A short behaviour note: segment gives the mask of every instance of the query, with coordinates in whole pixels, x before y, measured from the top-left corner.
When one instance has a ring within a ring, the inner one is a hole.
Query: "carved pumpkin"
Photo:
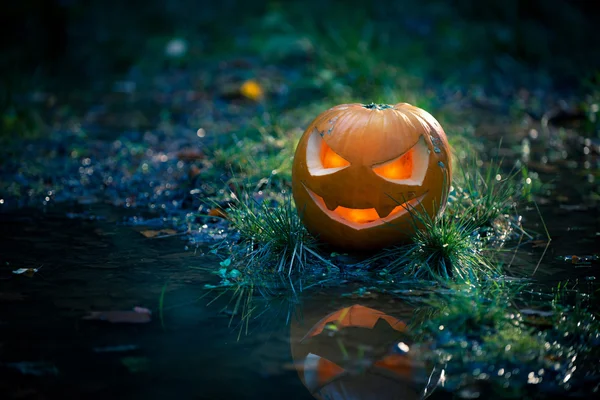
[[[394,352],[406,329],[405,324],[397,319],[378,310],[356,304],[329,314],[314,325],[308,332],[297,324],[293,324],[291,341],[294,364],[303,383],[316,399],[398,399],[409,400],[418,398],[413,379],[413,364],[406,352]],[[401,347],[407,346],[401,342]]]
[[[433,217],[444,209],[449,191],[451,179],[450,150],[443,128],[428,112],[406,103],[392,105],[343,104],[332,108],[319,115],[307,128],[296,149],[292,174],[293,194],[297,208],[305,225],[310,232],[336,247],[352,249],[375,249],[407,241],[414,231],[414,220],[409,210],[418,206]]]

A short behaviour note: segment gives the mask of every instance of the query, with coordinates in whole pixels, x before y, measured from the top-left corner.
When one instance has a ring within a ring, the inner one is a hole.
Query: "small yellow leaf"
[[[264,92],[262,86],[256,81],[252,79],[245,81],[242,85],[240,89],[241,94],[246,97],[250,99],[255,101],[260,100],[263,96]]]

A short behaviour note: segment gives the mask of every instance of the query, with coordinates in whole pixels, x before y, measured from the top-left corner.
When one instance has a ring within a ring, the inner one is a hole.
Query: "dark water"
[[[2,216],[2,233],[0,237],[2,260],[0,316],[1,392],[4,398],[62,398],[199,399],[312,398],[299,378],[294,365],[303,361],[305,355],[299,342],[313,324],[331,312],[358,303],[408,319],[411,308],[397,301],[369,299],[357,300],[340,298],[341,292],[351,292],[352,288],[312,291],[288,322],[287,304],[273,306],[251,325],[249,334],[238,335],[237,321],[230,326],[230,312],[219,312],[228,306],[227,296],[212,302],[214,296],[206,296],[205,283],[215,283],[214,275],[200,268],[217,268],[218,260],[209,255],[201,256],[202,248],[188,248],[185,238],[146,239],[136,228],[123,224],[126,213],[111,206],[84,206],[94,220],[65,218],[66,212],[83,211],[81,206],[60,205],[44,210],[25,210]],[[135,306],[152,309],[152,322],[136,324],[82,320],[91,311],[114,310],[132,310]],[[384,328],[368,339],[372,345],[384,351],[402,335]],[[40,268],[32,278],[13,274],[12,270],[22,266]],[[163,287],[165,291],[162,318],[158,307]],[[337,346],[325,343],[324,348],[338,352]],[[393,383],[403,388],[412,387],[406,382]],[[374,390],[371,384],[361,390]],[[291,353],[294,346],[297,358]]]
[[[229,326],[229,315],[218,312],[225,304],[217,302],[207,307],[210,298],[198,299],[205,291],[202,284],[214,281],[214,276],[193,268],[216,264],[210,257],[199,257],[192,251],[185,251],[186,242],[180,238],[148,240],[129,226],[119,225],[123,213],[108,207],[92,207],[93,215],[102,216],[107,220],[92,221],[66,219],[63,206],[45,212],[28,210],[3,217],[1,240],[2,270],[0,314],[1,398],[183,398],[211,399],[248,398],[278,398],[283,392],[288,398],[310,399],[293,369],[282,368],[291,362],[288,327],[284,319],[237,341],[237,331]],[[81,320],[92,310],[130,310],[134,307],[146,307],[153,311],[152,323],[144,324],[112,324],[107,322]],[[12,274],[11,270],[21,267],[43,267],[31,278]],[[166,284],[164,320],[161,327],[158,309],[159,297]],[[36,363],[30,373],[21,373],[10,364],[25,362]],[[16,298],[9,299],[7,294],[14,294]],[[121,350],[109,351],[123,345]]]

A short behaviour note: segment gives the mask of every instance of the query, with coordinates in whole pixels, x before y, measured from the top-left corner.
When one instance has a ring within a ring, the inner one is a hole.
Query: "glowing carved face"
[[[314,234],[338,247],[360,249],[376,248],[404,241],[415,229],[409,210],[420,205],[431,215],[436,214],[445,204],[450,182],[449,148],[442,128],[432,116],[422,110],[407,104],[398,104],[394,106],[350,104],[335,107],[318,116],[309,127],[299,143],[294,160],[293,175],[293,191],[297,207],[307,228]]]

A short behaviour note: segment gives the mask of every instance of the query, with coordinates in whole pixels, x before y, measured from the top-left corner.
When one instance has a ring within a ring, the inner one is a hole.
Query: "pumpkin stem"
[[[386,109],[393,108],[393,106],[386,104],[378,104],[372,103],[367,105],[363,103],[363,107],[369,109],[373,109],[382,110]]]

